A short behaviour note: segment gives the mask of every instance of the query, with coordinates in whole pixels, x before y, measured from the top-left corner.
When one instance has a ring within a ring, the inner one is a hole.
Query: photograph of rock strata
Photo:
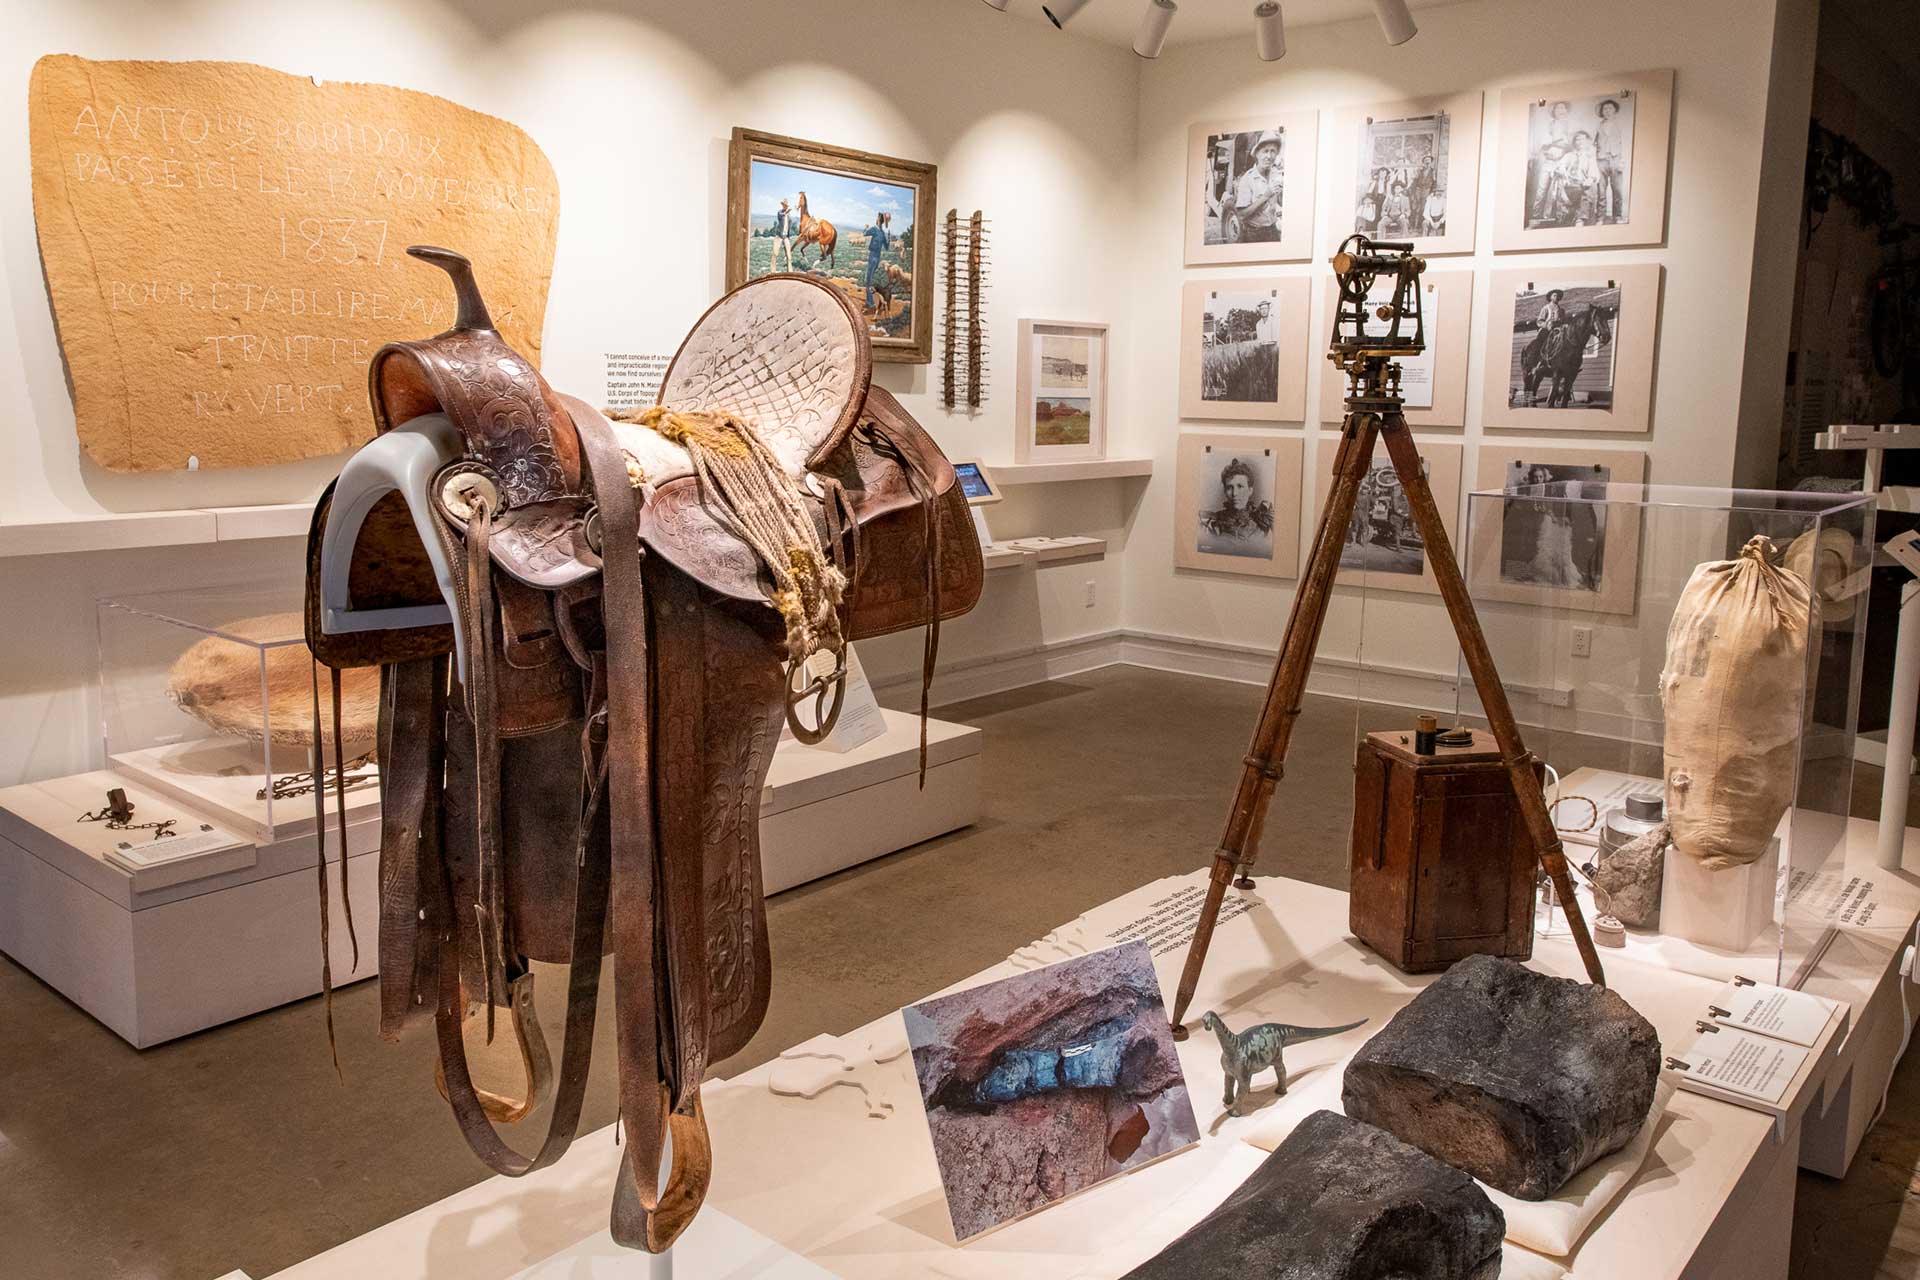
[[[1146,943],[1135,942],[910,1006],[903,1013],[956,1240],[967,1239],[1196,1142],[1199,1133]]]

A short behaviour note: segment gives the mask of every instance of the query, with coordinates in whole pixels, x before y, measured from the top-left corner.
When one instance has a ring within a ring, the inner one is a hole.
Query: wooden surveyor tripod
[[[1384,440],[1512,784],[1539,862],[1550,877],[1591,981],[1604,985],[1603,970],[1573,892],[1565,856],[1450,543],[1404,416],[1397,359],[1424,350],[1424,325],[1418,281],[1425,264],[1407,243],[1374,242],[1356,234],[1344,243],[1332,262],[1340,288],[1330,359],[1350,377],[1332,486],[1293,606],[1262,712],[1212,869],[1208,890],[1179,984],[1172,1014],[1176,1039],[1185,1039],[1184,1017],[1193,998],[1229,882],[1252,888],[1248,874],[1258,854],[1265,813],[1278,784],[1338,570],[1347,530],[1378,439]],[[1368,294],[1378,278],[1393,278],[1396,298],[1369,311]]]

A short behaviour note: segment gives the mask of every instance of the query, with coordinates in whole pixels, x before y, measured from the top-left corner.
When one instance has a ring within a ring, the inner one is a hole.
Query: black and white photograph
[[[1510,584],[1589,592],[1600,591],[1605,569],[1606,506],[1604,500],[1612,475],[1609,465],[1566,465],[1516,460],[1507,464],[1504,488],[1508,494],[1523,493],[1529,486],[1554,485],[1551,496],[1510,498],[1503,506],[1500,539],[1500,580]]]
[[[1210,289],[1205,295],[1201,318],[1201,399],[1209,402],[1274,403],[1278,396],[1278,365],[1277,290],[1241,292]]]
[[[1376,456],[1361,484],[1341,555],[1341,568],[1420,577],[1425,571],[1425,544],[1412,516],[1405,492],[1390,460]]]
[[[1360,126],[1353,230],[1373,238],[1397,239],[1440,236],[1447,234],[1446,182],[1448,173],[1450,118],[1444,110],[1422,115],[1390,119],[1366,117]]]
[[[1283,237],[1283,210],[1287,131],[1282,126],[1263,130],[1209,134],[1201,198],[1204,202],[1203,244],[1211,246],[1281,241]]]
[[[1040,382],[1047,389],[1083,389],[1087,387],[1091,362],[1091,338],[1063,335],[1041,335]]]
[[[1274,548],[1274,503],[1275,458],[1272,449],[1224,449],[1206,445],[1197,479],[1200,489],[1194,548],[1204,554],[1272,559]]]
[[[1528,103],[1526,204],[1524,226],[1528,229],[1614,225],[1629,222],[1635,101],[1634,91],[1624,88],[1616,92],[1541,99]]]
[[[1530,285],[1515,292],[1508,407],[1610,411],[1615,402],[1615,329],[1621,309],[1621,290],[1616,281],[1579,284]]]

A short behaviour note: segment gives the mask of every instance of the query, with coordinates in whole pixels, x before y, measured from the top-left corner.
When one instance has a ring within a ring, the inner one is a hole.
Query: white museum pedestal
[[[123,787],[135,804],[135,822],[175,816],[185,829],[222,818],[182,804],[177,786],[162,793],[116,772],[100,771],[0,790],[0,949],[141,1049],[316,993],[321,989],[312,808],[300,834],[257,844],[253,825],[231,824],[236,847],[221,862],[162,875],[124,870],[105,856],[114,844],[151,836],[78,821],[80,813],[102,808],[108,788]],[[918,786],[919,718],[885,710],[883,734],[841,754],[784,740],[777,749],[762,797],[761,838],[766,893],[774,893],[967,825],[979,817],[981,731],[969,726],[930,720],[926,788]],[[338,985],[375,975],[379,829],[377,792],[349,793],[349,880],[361,944],[358,969],[353,968],[336,868],[329,868],[332,973]],[[256,774],[227,788],[250,799]],[[329,861],[339,858],[338,835],[329,834]]]
[[[1672,851],[1663,860],[1659,932],[1710,949],[1739,953],[1747,951],[1774,922],[1781,842],[1777,838],[1770,841],[1766,852],[1754,862],[1740,867],[1717,870],[1704,869],[1692,858]]]
[[[1192,1036],[1179,1051],[1203,1135],[1199,1146],[1073,1197],[964,1246],[954,1243],[898,1013],[839,1037],[819,1037],[766,1064],[702,1089],[715,1149],[714,1178],[706,1209],[726,1231],[749,1228],[766,1251],[710,1264],[677,1257],[676,1280],[786,1273],[798,1259],[843,1278],[1059,1276],[1066,1280],[1120,1277],[1213,1208],[1208,1192],[1248,1160],[1246,1138],[1333,1081],[1324,1077],[1431,979],[1400,974],[1346,935],[1347,895],[1291,880],[1263,877],[1245,898],[1253,909],[1220,923],[1193,1010],[1217,1009],[1232,1022],[1284,1021],[1322,1025],[1367,1016],[1365,1028],[1291,1050],[1292,1095],[1233,1118],[1220,1115],[1221,1067],[1212,1037]],[[1833,1073],[1845,1069],[1846,1049],[1793,1100],[1785,1120],[1686,1091],[1676,1092],[1642,1169],[1565,1261],[1576,1280],[1783,1280],[1802,1137],[1833,1121]],[[363,1276],[520,1280],[563,1258],[598,1261],[618,1152],[609,1129],[583,1137],[558,1165],[524,1180],[490,1179],[279,1274],[282,1280],[340,1280]],[[1109,945],[1133,923],[1203,891],[1205,871],[1152,883],[1092,910],[955,989]],[[1653,1022],[1668,1046],[1683,1045],[1723,982],[1608,951],[1609,984]],[[1909,929],[1920,910],[1920,891],[1906,883],[1882,895],[1883,913],[1869,930],[1843,926],[1835,945],[1848,957],[1859,947],[1877,955],[1898,916]],[[1856,1004],[1855,1053],[1884,1021],[1875,1000],[1846,994],[1874,964],[1868,959],[1842,973],[1817,972],[1808,989]],[[1584,974],[1571,942],[1548,938],[1539,944],[1532,967],[1569,978]],[[1164,992],[1176,984],[1186,945],[1179,937],[1160,940],[1156,963]],[[1862,823],[1861,856],[1871,859],[1874,823]],[[609,1270],[566,1274],[643,1275],[608,1258]]]

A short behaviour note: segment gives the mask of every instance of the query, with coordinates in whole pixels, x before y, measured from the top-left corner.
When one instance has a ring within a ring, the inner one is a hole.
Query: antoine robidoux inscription
[[[538,357],[559,212],[556,177],[540,147],[514,125],[424,93],[382,85],[325,82],[244,63],[107,61],[52,54],[35,63],[29,93],[33,202],[39,245],[83,447],[90,459],[112,472],[260,466],[341,452],[371,438],[366,365],[384,342],[442,331],[453,321],[442,277],[404,253],[410,243],[443,244],[467,254],[487,281],[496,321],[510,347]]]

